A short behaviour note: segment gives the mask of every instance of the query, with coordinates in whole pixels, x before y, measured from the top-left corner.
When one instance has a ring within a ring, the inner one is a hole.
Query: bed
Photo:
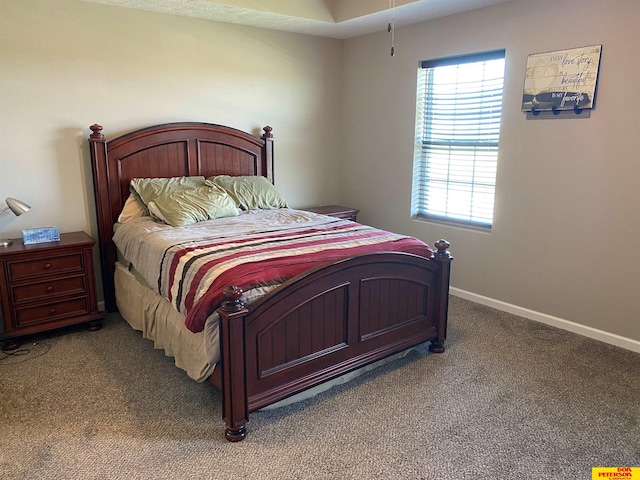
[[[208,318],[214,318],[219,359],[199,374],[221,390],[225,437],[230,441],[242,441],[246,436],[250,413],[301,393],[361,368],[428,341],[430,352],[443,353],[446,336],[451,257],[448,241],[438,240],[430,256],[385,250],[346,256],[319,264],[297,274],[248,302],[244,291],[232,281],[221,290],[220,296],[206,306]],[[157,304],[143,314],[153,316],[153,329],[164,328],[166,317],[184,318],[168,301],[128,274],[129,266],[124,265],[113,239],[120,215],[130,195],[131,180],[138,178],[166,178],[200,176],[263,177],[274,183],[274,140],[271,127],[264,127],[261,137],[229,127],[207,123],[183,122],[151,126],[107,141],[100,125],[92,125],[89,139],[93,173],[105,306],[108,311],[119,311],[126,320],[134,315],[142,296],[152,296]],[[165,342],[166,352],[193,350],[191,344],[198,334],[189,335],[181,325],[171,327],[178,333]],[[319,224],[330,221],[304,212],[294,210],[294,215]],[[363,229],[357,224],[331,223],[331,228]]]

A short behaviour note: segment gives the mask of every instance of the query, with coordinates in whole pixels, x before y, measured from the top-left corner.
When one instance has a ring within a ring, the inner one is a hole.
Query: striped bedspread
[[[300,273],[324,264],[360,254],[388,251],[398,251],[429,257],[434,253],[425,243],[412,237],[391,233],[353,222],[291,209],[280,209],[248,212],[238,217],[212,220],[188,227],[176,228],[158,224],[149,219],[138,219],[119,226],[113,240],[127,260],[131,262],[157,292],[169,300],[176,309],[184,315],[187,328],[194,332],[202,331],[207,318],[218,306],[222,299],[223,290],[230,285],[236,285],[246,291],[258,287],[279,284]]]

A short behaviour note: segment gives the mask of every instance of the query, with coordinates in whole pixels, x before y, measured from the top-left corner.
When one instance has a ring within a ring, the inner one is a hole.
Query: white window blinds
[[[412,216],[488,228],[492,226],[499,135],[503,92],[504,68],[504,50],[423,62],[418,71],[418,82],[412,206]]]

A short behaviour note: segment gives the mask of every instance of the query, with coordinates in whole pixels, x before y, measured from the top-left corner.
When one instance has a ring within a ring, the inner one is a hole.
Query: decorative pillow
[[[260,176],[233,176],[221,175],[208,178],[207,182],[220,187],[226,191],[235,201],[237,206],[246,210],[263,209],[271,209],[287,207],[287,203],[285,198],[267,178]]]
[[[205,184],[194,189],[178,191],[157,197],[149,203],[149,210],[153,216],[170,225],[177,227],[186,226],[198,222],[210,219],[233,216],[237,216],[239,212],[233,199],[222,189],[214,185]]]
[[[119,224],[120,223],[125,223],[133,219],[144,216],[148,216],[149,214],[145,207],[141,203],[132,192],[127,199],[119,216],[117,220]]]
[[[189,190],[204,185],[205,180],[204,176],[193,176],[191,177],[150,178],[133,178],[130,182],[130,191],[136,195],[138,199],[144,206],[148,208],[149,203],[158,197],[170,194],[182,190]]]

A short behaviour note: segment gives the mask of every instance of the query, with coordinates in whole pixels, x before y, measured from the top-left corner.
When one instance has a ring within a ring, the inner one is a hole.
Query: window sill
[[[417,215],[412,215],[412,220],[420,222],[431,223],[467,230],[471,230],[484,233],[490,234],[492,229],[492,225],[484,225],[451,219]]]

